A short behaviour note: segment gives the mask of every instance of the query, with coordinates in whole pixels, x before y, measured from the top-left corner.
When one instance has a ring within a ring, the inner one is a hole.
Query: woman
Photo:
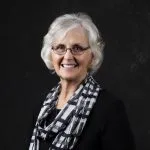
[[[104,44],[96,26],[88,15],[81,13],[75,14],[67,14],[56,18],[50,27],[48,32],[44,38],[44,44],[41,52],[41,56],[48,68],[56,73],[60,77],[60,82],[51,90],[43,104],[36,123],[33,133],[30,145],[29,150],[67,150],[71,149],[76,150],[89,150],[93,149],[106,150],[127,150],[134,149],[132,135],[123,104],[106,91],[102,89],[98,83],[93,79],[92,74],[96,72],[102,63],[103,57],[103,50]]]

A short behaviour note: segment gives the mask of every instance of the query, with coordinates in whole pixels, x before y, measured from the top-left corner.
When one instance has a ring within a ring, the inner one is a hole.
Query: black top
[[[117,98],[105,90],[102,90],[99,95],[97,100],[93,108],[85,126],[81,135],[74,149],[72,150],[125,150],[135,150],[134,140],[133,137],[127,116],[124,105],[122,101],[117,99]],[[40,150],[48,150],[49,144],[47,144],[52,142],[50,141],[41,141],[40,144],[41,145]],[[49,118],[52,122],[51,118],[52,119],[56,116],[56,112],[55,115],[54,115]]]

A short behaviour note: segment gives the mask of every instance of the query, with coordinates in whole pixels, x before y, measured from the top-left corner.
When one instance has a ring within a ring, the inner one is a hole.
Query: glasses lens
[[[61,44],[57,45],[59,46],[53,47],[52,48],[55,53],[60,55],[65,54],[65,50],[66,52],[65,48],[66,50],[65,45]]]
[[[83,54],[84,50],[84,48],[78,45],[74,45],[71,49],[73,54],[78,55]]]

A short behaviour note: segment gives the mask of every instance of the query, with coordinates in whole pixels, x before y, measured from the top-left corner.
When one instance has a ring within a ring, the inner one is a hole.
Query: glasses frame
[[[67,51],[67,50],[71,50],[69,51],[73,54],[71,55],[82,55],[84,52],[85,51],[89,49],[90,47],[91,46],[83,47],[82,46],[82,50],[81,53],[76,54],[78,53],[74,53],[74,52],[72,48],[65,48],[65,51],[62,53],[57,53],[57,47],[56,49],[53,45],[52,48],[51,48],[55,54],[61,55],[65,55]]]

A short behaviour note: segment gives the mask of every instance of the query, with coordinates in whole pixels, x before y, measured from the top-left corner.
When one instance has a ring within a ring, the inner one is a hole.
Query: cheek
[[[88,68],[91,66],[93,58],[93,54],[88,55],[90,56],[85,57],[85,59],[84,60],[87,67]]]
[[[81,66],[82,66],[82,70],[87,71],[89,71],[91,67],[92,60],[90,59],[85,59],[88,57],[85,57],[83,61],[80,62]]]
[[[93,60],[94,59],[93,54],[89,60],[88,64],[87,65],[87,72],[90,72],[92,68]]]
[[[53,65],[55,65],[57,61],[57,57],[52,53],[50,56],[51,61]]]
[[[55,70],[56,70],[57,63],[57,59],[54,55],[50,55],[51,63]]]
[[[55,69],[60,67],[61,60],[62,62],[62,57],[58,56],[54,54],[51,55],[51,59],[52,65],[54,66],[54,70]]]

